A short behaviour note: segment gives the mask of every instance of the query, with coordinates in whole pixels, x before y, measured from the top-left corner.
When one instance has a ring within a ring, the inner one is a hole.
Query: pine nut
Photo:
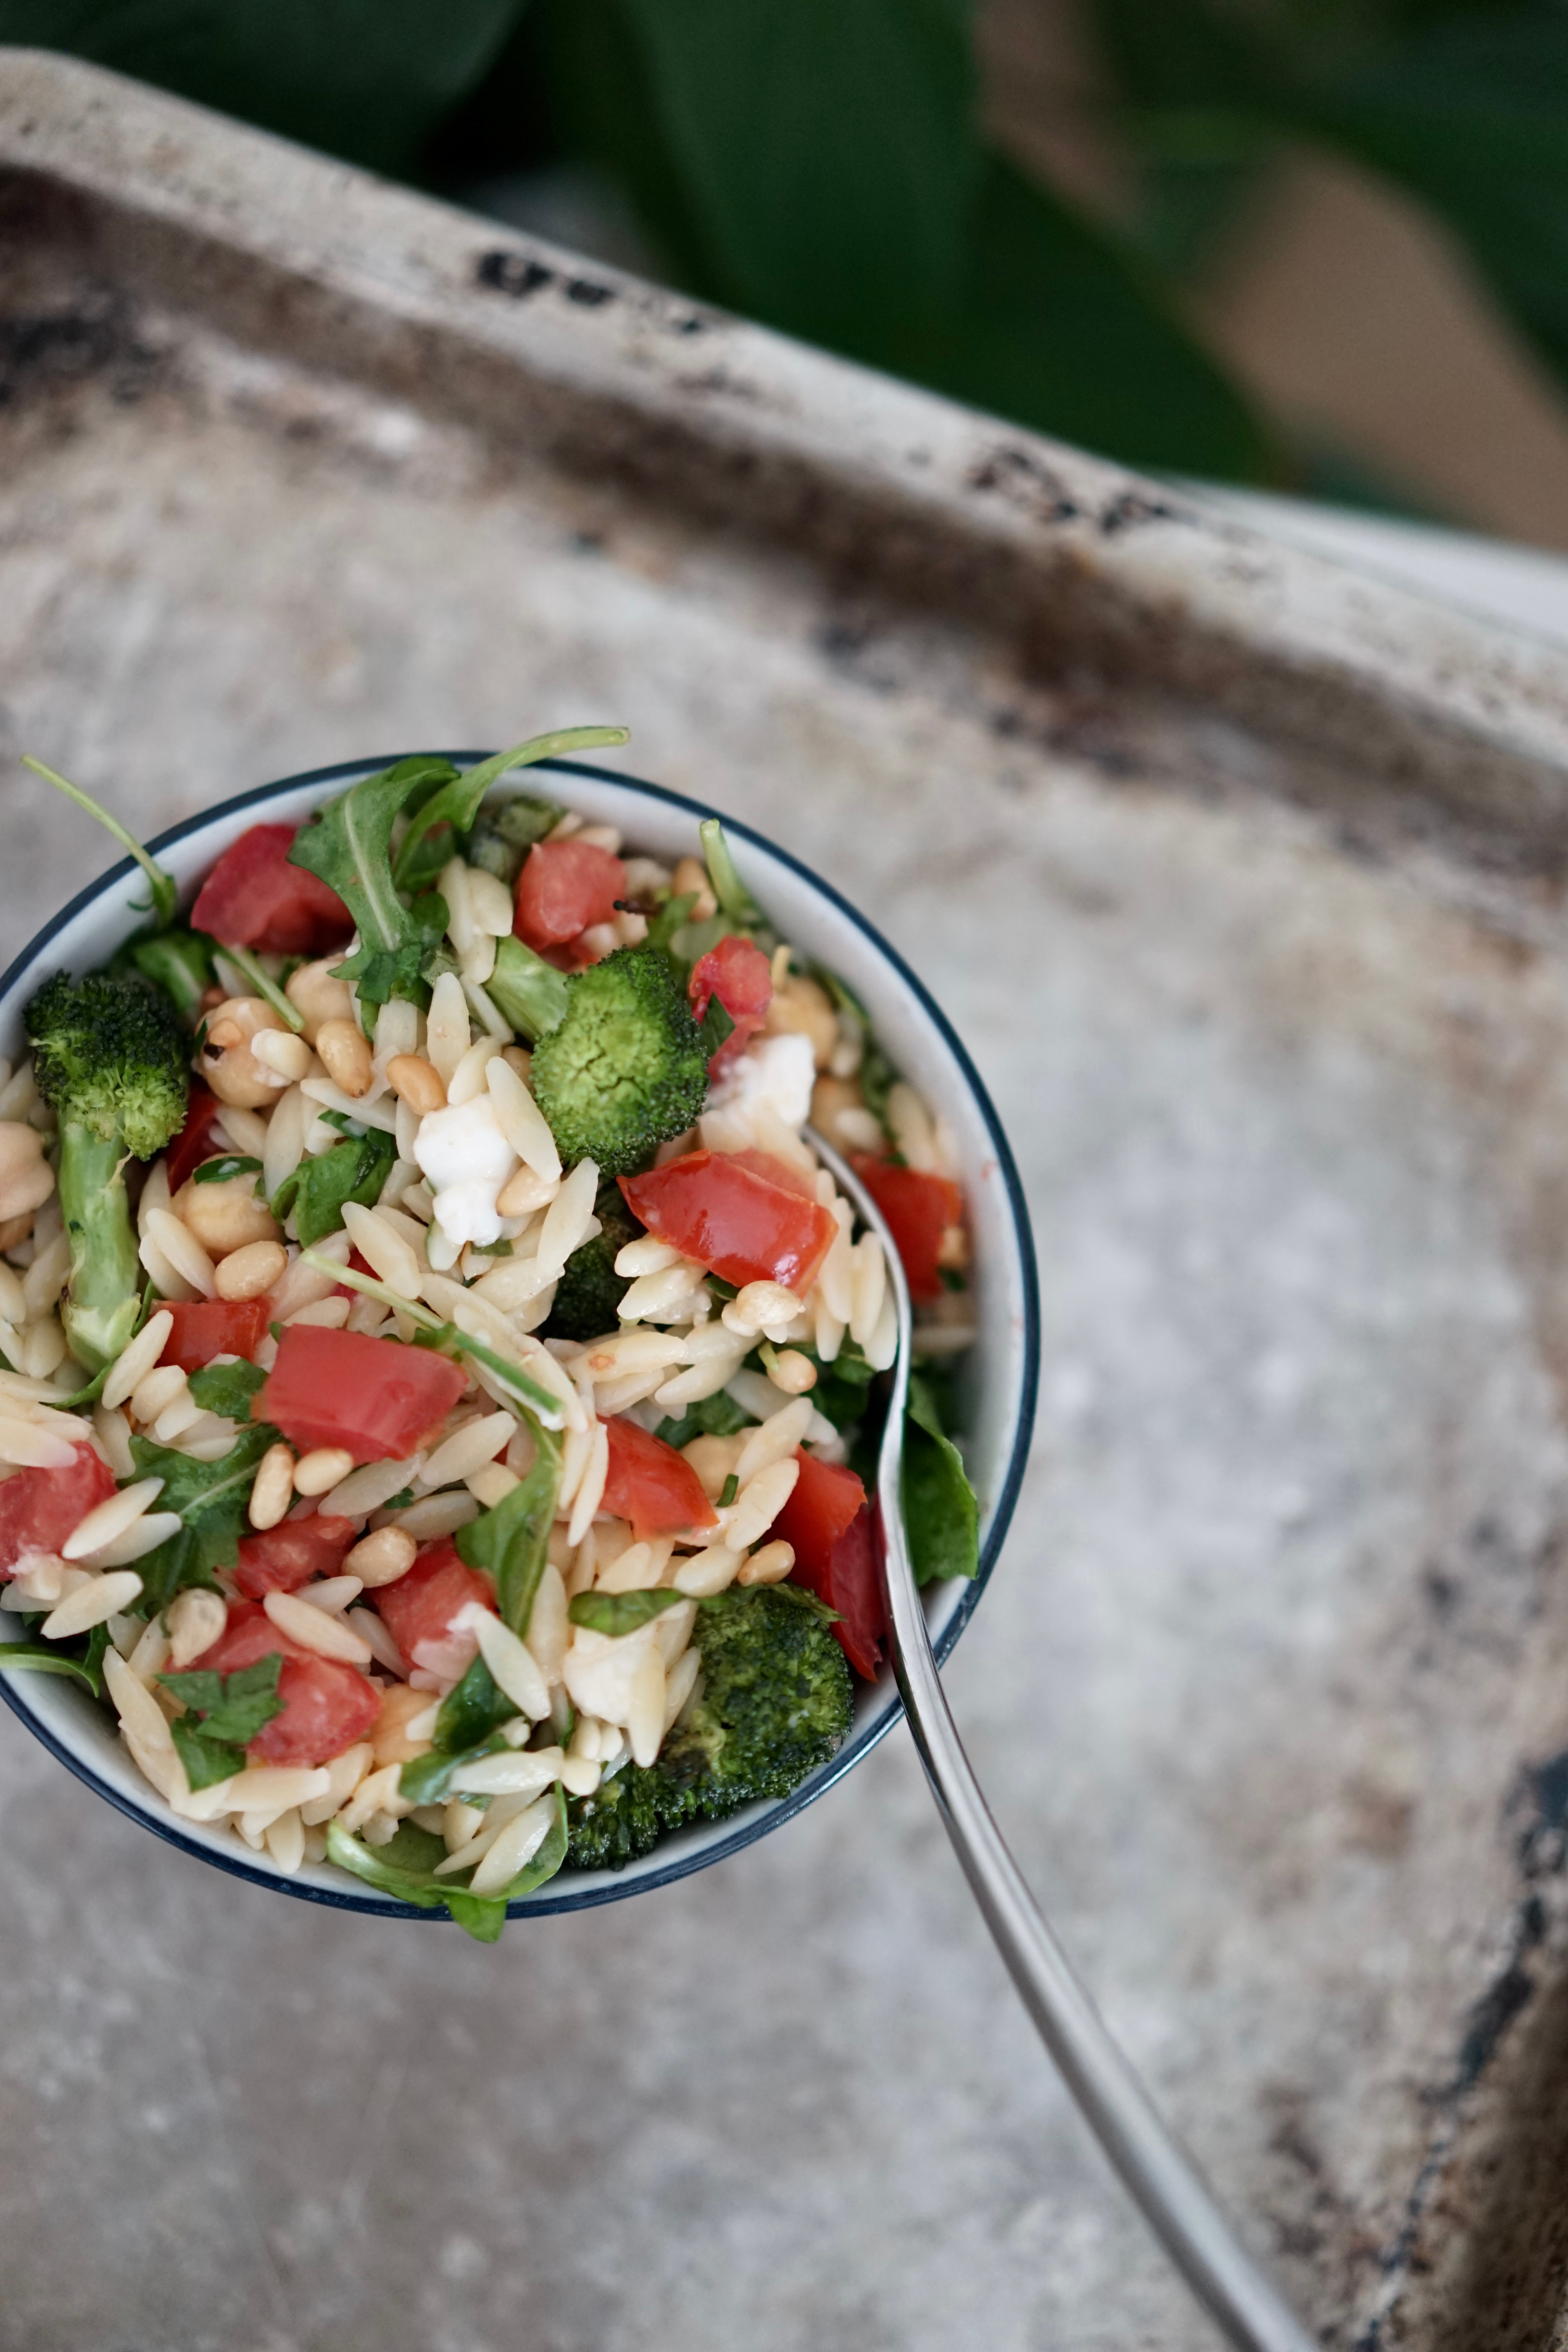
[[[287,1252],[278,1242],[259,1239],[243,1245],[222,1259],[214,1271],[218,1297],[229,1301],[244,1301],[265,1296],[281,1277],[288,1265]]]
[[[169,1609],[167,1622],[170,1639],[170,1664],[173,1670],[181,1671],[209,1649],[223,1634],[226,1622],[226,1605],[219,1594],[201,1588],[188,1588],[180,1593]]]
[[[767,1376],[773,1385],[788,1396],[801,1396],[815,1388],[817,1377],[816,1368],[806,1356],[795,1349],[786,1349],[777,1354]]]
[[[345,1571],[358,1578],[364,1588],[376,1588],[395,1582],[411,1569],[418,1550],[414,1539],[404,1528],[390,1524],[364,1537],[350,1550],[344,1561]]]
[[[296,1462],[293,1470],[293,1484],[297,1493],[308,1497],[319,1496],[344,1478],[354,1466],[353,1456],[346,1448],[320,1447],[309,1451]]]
[[[795,1556],[793,1546],[781,1539],[776,1539],[760,1547],[743,1561],[737,1574],[736,1582],[742,1586],[778,1582],[787,1577],[794,1567]]]
[[[418,1054],[402,1054],[394,1056],[386,1066],[387,1079],[399,1098],[422,1117],[446,1106],[447,1099],[446,1087],[439,1073],[430,1061]]]
[[[330,1078],[344,1094],[356,1098],[369,1092],[373,1076],[373,1057],[370,1044],[352,1020],[333,1017],[321,1024],[314,1047]]]
[[[295,1458],[289,1445],[281,1442],[269,1448],[258,1465],[248,1506],[249,1525],[258,1531],[265,1531],[279,1524],[293,1503]]]
[[[258,1031],[251,1041],[251,1050],[256,1058],[265,1066],[279,1072],[287,1081],[294,1082],[305,1077],[311,1066],[311,1050],[303,1036],[288,1030],[275,1028]]]

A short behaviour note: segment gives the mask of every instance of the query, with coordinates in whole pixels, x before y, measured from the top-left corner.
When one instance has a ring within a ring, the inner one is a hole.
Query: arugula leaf
[[[230,1153],[201,1163],[195,1171],[194,1181],[198,1183],[224,1182],[242,1174],[260,1172],[263,1164],[258,1158]]]
[[[498,1731],[462,1749],[446,1750],[436,1748],[404,1764],[399,1777],[400,1795],[416,1805],[444,1801],[451,1793],[451,1781],[460,1769],[482,1757],[505,1752],[509,1744]],[[511,1706],[506,1719],[510,1719],[518,1711]]]
[[[485,991],[514,1029],[533,1043],[558,1025],[564,1015],[567,1000],[566,977],[516,937],[507,937],[499,941],[494,967]]]
[[[391,843],[395,823],[420,785],[445,784],[456,772],[450,761],[416,755],[361,781],[299,830],[288,858],[325,881],[348,906],[359,933],[360,950],[340,971],[359,981],[361,996],[379,1003],[395,994],[417,997],[423,963],[433,943],[431,930],[403,901],[393,877]],[[437,940],[447,926],[444,919],[433,937]]]
[[[304,1029],[303,1016],[252,950],[231,942],[221,945],[219,951],[243,975],[253,993],[262,998],[272,1009],[286,1030],[299,1034]]]
[[[293,1213],[300,1244],[310,1247],[343,1224],[343,1206],[351,1201],[371,1208],[376,1202],[397,1152],[395,1139],[381,1129],[371,1128],[320,1154],[304,1159],[279,1188],[270,1203],[272,1214],[281,1222]]]
[[[67,1676],[79,1680],[97,1696],[102,1696],[101,1675],[81,1657],[70,1654],[58,1643],[41,1642],[0,1643],[0,1672],[21,1669]]]
[[[437,1718],[434,1741],[435,1749],[446,1755],[478,1748],[506,1723],[517,1717],[517,1706],[497,1686],[482,1656],[477,1654],[467,1672],[443,1702]]]
[[[732,1033],[736,1024],[716,992],[710,997],[700,1029],[703,1046],[710,1065],[714,1057]]]
[[[247,1361],[238,1360],[226,1363],[213,1362],[202,1367],[189,1376],[188,1385],[193,1401],[205,1410],[241,1423],[249,1421],[251,1401],[264,1384],[268,1376],[259,1367]]]
[[[474,1896],[447,1878],[435,1877],[436,1864],[446,1858],[444,1841],[405,1821],[385,1847],[372,1849],[353,1837],[336,1820],[328,1825],[328,1857],[389,1895],[423,1909],[446,1908],[456,1923],[479,1942],[496,1942],[504,1929],[508,1903],[524,1898],[557,1873],[565,1860],[568,1832],[563,1790],[557,1783],[555,1820],[533,1858],[509,1885],[492,1895]]]
[[[536,1426],[537,1456],[521,1483],[496,1506],[458,1530],[454,1540],[460,1558],[470,1567],[488,1570],[494,1580],[501,1620],[521,1638],[525,1638],[537,1590],[548,1558],[548,1545],[560,1485],[561,1461],[558,1450],[545,1443]]]
[[[132,941],[113,959],[110,969],[119,968],[122,961],[170,997],[183,1018],[195,1024],[205,990],[214,981],[213,943],[205,935],[184,929],[172,929],[152,937]]]
[[[586,727],[559,730],[532,738],[511,750],[496,755],[461,774],[455,773],[421,805],[409,824],[394,867],[395,881],[405,887],[421,843],[430,831],[445,824],[462,834],[473,825],[485,793],[510,770],[569,752],[625,745],[630,731],[622,727]]]
[[[978,1504],[957,1449],[943,1431],[936,1402],[929,1384],[918,1374],[910,1376],[901,1478],[900,1501],[915,1580],[920,1584],[941,1579],[974,1576],[978,1567]]]
[[[616,1593],[591,1591],[577,1595],[569,1602],[568,1614],[573,1622],[608,1636],[621,1637],[635,1632],[670,1607],[679,1604],[685,1596],[668,1587]]]
[[[469,864],[493,875],[511,891],[514,887],[529,848],[553,831],[565,813],[561,806],[519,793],[498,806],[480,810],[462,843],[462,852]]]
[[[216,1590],[214,1569],[234,1565],[246,1523],[246,1507],[259,1461],[279,1435],[268,1423],[251,1423],[243,1430],[227,1454],[207,1464],[138,1435],[130,1441],[138,1476],[159,1476],[165,1482],[158,1508],[179,1513],[182,1529],[136,1563],[143,1586],[136,1612],[151,1617],[167,1608],[179,1591],[195,1584]]]
[[[77,785],[31,755],[23,753],[20,762],[62,793],[92,817],[140,865],[149,882],[152,909],[158,929],[163,930],[173,924],[177,907],[178,887],[173,877],[114,815]]]

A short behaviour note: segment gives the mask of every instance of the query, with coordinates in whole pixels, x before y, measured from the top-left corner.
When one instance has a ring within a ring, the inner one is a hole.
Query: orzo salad
[[[903,1506],[921,1580],[973,1572],[977,1508],[948,1428],[947,1375],[973,1338],[963,1196],[952,1136],[890,1066],[851,991],[779,934],[749,893],[716,819],[671,867],[572,809],[502,782],[536,760],[626,739],[604,728],[547,736],[470,769],[420,755],[357,783],[303,824],[255,823],[220,855],[183,918],[172,878],[71,785],[142,861],[153,887],[148,922],[100,972],[51,977],[25,1009],[29,1055],[0,1076],[0,1664],[71,1675],[114,1713],[129,1757],[175,1817],[221,1830],[286,1874],[323,1862],[491,1939],[515,1901],[563,1869],[621,1868],[675,1830],[788,1793],[837,1750],[851,1722],[853,1677],[878,1674],[882,1629],[868,1475],[897,1332],[883,1257],[812,1147],[812,1128],[853,1160],[895,1234],[918,1316]]]

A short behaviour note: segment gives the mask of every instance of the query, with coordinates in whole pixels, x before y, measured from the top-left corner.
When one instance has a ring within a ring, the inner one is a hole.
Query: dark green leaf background
[[[1289,481],[1301,467],[1185,320],[1184,283],[1289,144],[1316,143],[1385,178],[1436,216],[1551,371],[1568,374],[1568,10],[1547,0],[1083,0],[1082,9],[1110,80],[1099,126],[1131,161],[1138,195],[1126,218],[1098,220],[990,146],[982,130],[968,0],[0,0],[0,40],[65,48],[166,86],[331,152],[451,192],[567,165],[621,193],[665,275],[688,290],[1022,422],[1138,464],[1231,478]]]

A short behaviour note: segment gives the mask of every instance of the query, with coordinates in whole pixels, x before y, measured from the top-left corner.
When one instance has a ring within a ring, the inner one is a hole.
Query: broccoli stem
[[[71,1355],[92,1375],[116,1359],[132,1336],[139,1313],[142,1275],[124,1181],[126,1146],[117,1135],[106,1140],[83,1123],[62,1121],[58,1185],[62,1213],[70,1236],[72,1255],[68,1298],[62,1316]]]

